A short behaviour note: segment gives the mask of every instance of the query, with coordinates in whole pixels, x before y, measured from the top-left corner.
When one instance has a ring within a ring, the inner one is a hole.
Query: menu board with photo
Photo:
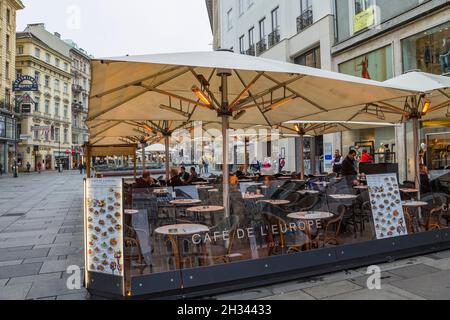
[[[398,181],[396,174],[367,175],[368,188],[377,239],[383,239],[407,235],[407,229],[402,204]]]
[[[86,229],[87,267],[88,271],[112,275],[123,276],[123,234],[122,230],[123,226],[123,196],[122,179],[86,179],[85,209],[86,215]]]

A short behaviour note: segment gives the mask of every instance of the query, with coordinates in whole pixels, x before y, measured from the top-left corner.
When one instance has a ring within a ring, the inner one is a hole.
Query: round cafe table
[[[177,240],[178,237],[182,237],[191,236],[195,234],[200,234],[209,232],[209,228],[207,226],[199,224],[176,224],[170,225],[160,227],[155,230],[156,233],[162,235],[167,236],[171,244],[174,257],[175,257],[177,269],[181,269],[183,267]]]
[[[239,179],[239,183],[244,182],[242,183],[248,182],[252,182],[255,180],[249,179]]]
[[[413,215],[411,214],[411,210],[413,210],[413,212],[418,212],[418,209],[422,207],[426,206],[429,204],[427,202],[419,201],[404,201],[402,202],[402,206],[404,209],[404,213],[406,217],[411,225],[411,230],[413,233],[418,232],[420,231],[419,226],[419,222],[418,220],[422,218],[420,213],[418,213],[418,218],[415,214]]]
[[[212,193],[215,192],[219,192],[219,189],[210,189],[207,191]]]
[[[367,186],[363,185],[361,186],[354,186],[353,189],[362,190],[367,190],[370,188]]]
[[[310,221],[325,220],[331,219],[331,218],[335,216],[333,214],[329,212],[314,211],[311,211],[307,212],[302,212],[292,213],[287,216],[289,218],[297,220],[306,221],[305,223],[307,236],[309,240],[309,242],[308,246],[310,249],[311,245],[311,228]]]
[[[205,185],[209,184],[209,182],[203,181],[199,181],[197,182],[193,182],[192,185]]]
[[[139,210],[126,209],[125,211],[124,209],[124,214],[127,215],[133,215],[139,213]]]
[[[334,199],[337,200],[354,200],[358,198],[358,196],[357,195],[347,194],[332,194],[334,195],[329,195],[329,197]]]
[[[199,214],[203,214],[207,213],[211,214],[211,221],[212,219],[212,213],[216,213],[224,210],[225,208],[222,206],[214,206],[210,205],[208,206],[199,206],[188,208],[186,211],[195,215],[195,220],[197,221],[201,220],[199,218]]]
[[[215,188],[213,186],[203,185],[198,185],[197,188],[199,190],[206,190]]]
[[[173,200],[169,202],[170,204],[180,206],[186,206],[195,205],[200,203],[203,201],[196,199],[180,199],[176,200]]]
[[[153,193],[160,194],[165,194],[169,193],[168,189],[164,189],[164,188],[162,189],[155,189],[154,188]]]
[[[243,195],[243,199],[246,200],[250,200],[261,199],[265,197],[264,195],[260,194],[245,194],[247,195]]]
[[[300,194],[302,195],[313,194],[319,194],[320,192],[316,190],[300,190],[296,192]]]
[[[261,203],[265,203],[273,205],[285,205],[290,204],[290,201],[286,200],[263,200],[259,201]]]

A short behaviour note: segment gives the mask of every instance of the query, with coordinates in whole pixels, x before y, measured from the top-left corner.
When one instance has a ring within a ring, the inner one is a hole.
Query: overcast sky
[[[64,0],[22,0],[26,7],[17,13],[17,30],[22,31],[27,24],[43,22],[50,32],[59,32],[63,39],[72,39],[81,47],[96,57],[104,57],[153,53],[192,51],[207,51],[212,50],[212,36],[207,12],[204,0]]]

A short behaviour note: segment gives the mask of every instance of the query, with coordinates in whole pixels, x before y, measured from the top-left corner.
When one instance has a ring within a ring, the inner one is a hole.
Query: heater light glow
[[[272,110],[280,107],[284,105],[293,100],[293,99],[297,96],[294,95],[290,96],[275,103],[270,107]]]
[[[205,105],[210,106],[211,106],[211,103],[209,99],[205,93],[199,88],[195,86],[193,86],[192,89],[193,92]]]
[[[143,127],[144,129],[150,132],[153,132],[154,131],[153,128],[146,124],[144,124]]]
[[[422,114],[426,114],[429,110],[431,106],[431,102],[430,101],[426,101],[423,106],[422,110]]]

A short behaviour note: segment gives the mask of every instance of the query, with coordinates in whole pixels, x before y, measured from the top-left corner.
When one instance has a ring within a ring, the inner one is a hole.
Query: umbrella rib
[[[407,115],[408,113],[402,109],[394,106],[385,102],[381,101],[382,102],[377,102],[383,105],[378,107],[382,108],[386,108],[395,112],[398,112],[404,115]]]
[[[287,86],[286,85],[286,89],[292,93],[299,97],[305,101],[311,104],[320,110],[324,111],[328,111],[327,110],[311,100],[303,95],[294,90]],[[280,82],[270,76],[266,74],[263,76],[275,83],[280,84]]]
[[[263,97],[268,94],[272,93],[272,92],[277,90],[290,84],[303,78],[306,75],[300,75],[292,79],[288,80],[273,87],[251,96],[250,97],[243,100],[239,103],[234,106],[237,110],[244,106],[248,103],[253,100],[256,100]],[[268,76],[265,73],[264,76]]]
[[[176,70],[181,69],[178,65],[177,67],[173,67],[168,69],[145,77],[129,83],[114,88],[101,93],[94,96],[96,98],[100,98],[120,90],[126,88],[133,86],[148,80],[171,72]]]
[[[183,70],[175,75],[169,79],[164,79],[166,80],[161,81],[152,87],[149,87],[153,89],[151,90],[150,90],[143,85],[142,82],[134,85],[139,85],[144,88],[146,89],[135,94],[125,100],[115,104],[107,109],[99,112],[91,116],[87,119],[88,121],[92,120],[113,110],[117,108],[122,106],[122,105],[139,97],[149,91],[151,91],[158,92],[156,88],[157,87],[171,81],[172,80],[184,74],[190,70],[188,69],[184,70]]]
[[[91,137],[95,138],[97,137],[101,134],[102,134],[107,131],[117,126],[124,121],[119,121],[115,123],[108,127],[104,129],[99,132],[98,132]]]
[[[440,89],[438,91],[449,99],[450,99],[450,95],[447,94],[444,90]]]
[[[441,109],[446,107],[450,105],[450,100],[431,108],[430,107],[430,112],[433,112]]]
[[[253,79],[252,78],[251,82],[246,85],[244,83],[239,74],[239,76],[238,76],[241,81],[242,85],[243,83],[244,88],[243,90],[231,104],[228,110],[232,110],[233,108],[239,101],[245,93],[249,92],[250,88],[254,85],[259,78],[264,75],[264,72],[258,72],[257,76]],[[236,70],[235,73],[237,74]]]
[[[273,126],[272,125],[267,117],[263,111],[258,103],[256,98],[253,96],[252,92],[248,89],[249,96],[251,97],[256,105],[256,107],[263,117],[269,126]],[[245,82],[237,70],[234,70],[238,78],[244,87],[246,88],[247,86]],[[264,73],[260,74],[263,75]],[[259,77],[258,78],[259,80]]]

